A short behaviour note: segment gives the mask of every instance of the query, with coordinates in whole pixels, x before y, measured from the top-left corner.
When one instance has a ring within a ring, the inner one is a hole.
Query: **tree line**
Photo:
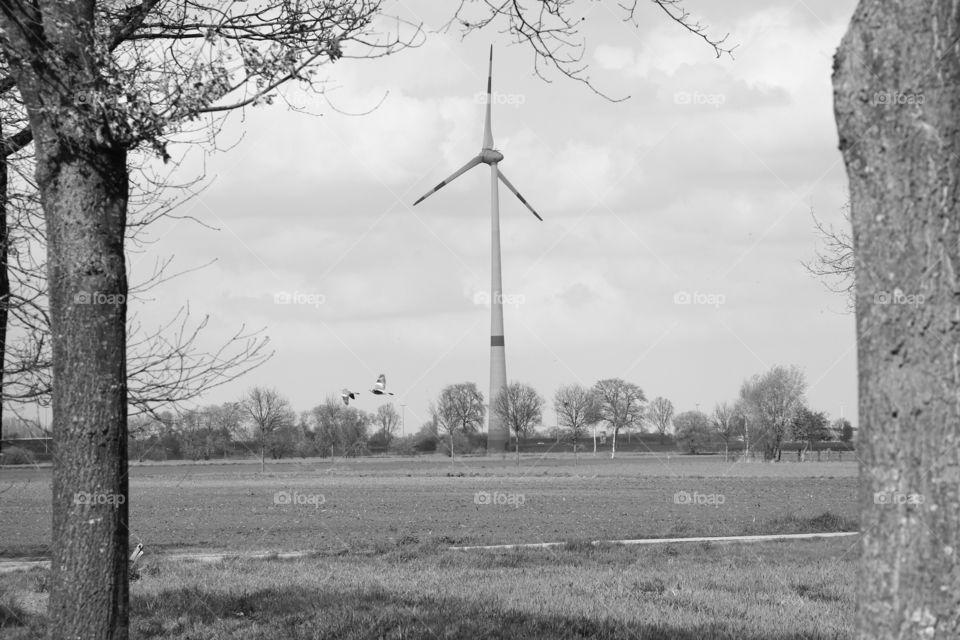
[[[489,406],[475,382],[463,382],[445,386],[428,408],[428,418],[415,432],[400,436],[401,418],[394,404],[386,403],[369,412],[345,404],[333,395],[307,411],[296,412],[287,398],[274,388],[252,387],[237,401],[208,405],[177,412],[167,411],[130,418],[128,448],[132,460],[190,459],[201,460],[257,455],[262,462],[290,457],[356,456],[387,452],[404,455],[439,451],[452,457],[486,451],[485,423]],[[735,447],[770,460],[780,460],[785,442],[801,443],[800,457],[823,441],[851,442],[854,427],[842,417],[831,422],[825,412],[812,410],[805,402],[806,379],[797,367],[776,366],[743,382],[737,400],[717,403],[710,414],[695,409],[676,413],[672,401],[660,396],[648,402],[644,391],[634,383],[618,378],[603,379],[592,385],[572,384],[559,387],[552,396],[552,407],[557,417],[554,436],[577,451],[592,439],[595,453],[597,428],[611,433],[610,456],[616,457],[618,437],[624,432],[654,433],[693,454]],[[511,441],[506,445],[519,457],[521,440],[532,437],[542,424],[547,402],[531,384],[513,381],[496,399],[492,408],[510,429]]]

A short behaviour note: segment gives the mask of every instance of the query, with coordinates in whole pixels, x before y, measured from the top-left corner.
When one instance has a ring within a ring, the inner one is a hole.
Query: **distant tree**
[[[374,425],[382,435],[382,438],[388,450],[400,424],[400,415],[392,404],[384,404],[378,408],[372,419]]]
[[[692,454],[697,454],[709,448],[714,440],[714,429],[711,419],[701,411],[687,411],[676,416],[673,420],[675,426],[677,443],[688,450]]]
[[[271,435],[285,427],[291,426],[295,421],[296,417],[287,400],[274,389],[259,387],[252,387],[245,395],[242,401],[243,412],[250,422],[259,445],[261,457],[261,474],[265,469],[265,454],[270,441]]]
[[[749,460],[751,447],[750,438],[750,422],[749,418],[750,414],[746,403],[742,398],[738,398],[733,404],[732,410],[734,427],[733,427],[738,436],[742,436],[744,441],[744,454]]]
[[[162,452],[164,460],[173,459],[180,459],[184,457],[181,450],[181,441],[178,433],[179,427],[177,418],[170,410],[159,413],[154,428],[157,434],[157,448]]]
[[[313,408],[310,413],[315,445],[316,449],[324,456],[339,450],[345,455],[356,455],[365,450],[368,436],[367,430],[372,421],[372,416],[352,406],[344,406],[338,398],[328,397],[324,403]]]
[[[207,414],[200,407],[181,411],[178,417],[179,430],[178,430],[181,442],[181,451],[191,460],[209,460],[213,454],[216,442]]]
[[[647,418],[654,426],[656,430],[661,436],[661,440],[665,439],[668,428],[669,430],[674,413],[674,407],[671,401],[662,397],[658,397],[650,402],[647,412]]]
[[[618,378],[598,381],[592,389],[598,404],[598,412],[602,420],[606,422],[613,431],[611,458],[615,458],[617,436],[620,430],[640,427],[644,418],[644,404],[646,400],[644,393],[638,386]]]
[[[805,457],[806,451],[813,447],[814,443],[830,439],[829,421],[823,412],[814,412],[804,405],[798,409],[791,425],[791,433],[794,439],[805,444],[800,452],[801,460]]]
[[[128,418],[128,451],[131,458],[135,458],[138,462],[142,462],[147,454],[158,445],[162,425],[155,417],[147,415],[139,415]]]
[[[436,417],[431,414],[431,417],[423,423],[417,432],[418,435],[424,435],[426,436],[431,435],[437,438],[439,434],[438,425]]]
[[[209,405],[205,409],[210,421],[211,428],[218,446],[221,450],[223,457],[226,458],[234,443],[241,439],[243,431],[243,409],[240,402],[227,402],[220,405]]]
[[[600,421],[599,409],[596,397],[591,389],[578,384],[573,384],[559,388],[556,392],[554,398],[554,409],[558,418],[558,427],[562,426],[567,429],[574,446],[574,452],[576,453],[579,440],[585,435],[586,429]],[[596,444],[594,438],[594,449],[596,452]]]
[[[782,451],[782,443],[798,411],[803,404],[806,384],[803,374],[797,367],[776,366],[764,374],[754,376],[743,383],[740,394],[742,405],[747,414],[749,428],[757,433],[754,440],[761,448],[767,460],[779,459]]]
[[[479,391],[473,382],[450,385],[442,390],[436,403],[430,407],[431,416],[438,428],[438,433],[447,434],[449,442],[451,459],[454,459],[454,434],[459,433],[464,434],[473,433],[482,428],[486,413],[483,394]]]
[[[743,433],[744,425],[744,420],[742,414],[739,414],[736,406],[722,401],[715,406],[712,417],[712,426],[715,431],[724,441],[725,453],[725,459],[728,455],[730,441]]]
[[[520,463],[519,438],[528,436],[536,425],[540,424],[542,420],[542,409],[545,401],[532,386],[519,382],[513,382],[507,386],[505,390],[498,394],[494,403],[493,410],[507,428],[515,435],[517,463],[518,467]]]
[[[851,442],[853,439],[854,431],[851,423],[846,418],[838,418],[834,423],[833,427],[834,431],[838,434],[840,441],[847,443]]]

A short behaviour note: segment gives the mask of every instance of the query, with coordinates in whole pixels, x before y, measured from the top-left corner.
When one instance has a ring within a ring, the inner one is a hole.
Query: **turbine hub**
[[[502,153],[493,149],[483,149],[479,157],[482,162],[488,164],[494,164],[502,161],[504,157]]]

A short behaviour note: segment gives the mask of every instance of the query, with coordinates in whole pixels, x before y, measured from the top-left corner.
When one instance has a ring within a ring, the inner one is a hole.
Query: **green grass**
[[[446,551],[428,543],[406,543],[372,555],[280,560],[231,560],[213,564],[158,560],[132,587],[132,638],[175,640],[243,638],[247,640],[337,638],[348,640],[456,638],[466,640],[513,638],[556,640],[595,638],[614,640],[804,640],[853,638],[855,557],[850,543],[830,540],[749,545],[676,545],[642,549],[618,546],[570,546],[561,549],[466,552]],[[42,638],[42,617],[34,616],[15,638]]]

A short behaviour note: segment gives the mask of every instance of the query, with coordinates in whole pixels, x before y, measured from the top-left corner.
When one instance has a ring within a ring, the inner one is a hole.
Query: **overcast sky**
[[[582,3],[590,78],[605,94],[630,100],[610,103],[576,82],[553,75],[549,84],[533,76],[532,54],[493,29],[469,37],[431,32],[422,47],[377,61],[342,60],[321,70],[329,78],[327,99],[293,92],[289,99],[312,113],[297,113],[278,103],[231,117],[218,142],[229,149],[204,158],[210,187],[181,210],[219,229],[214,231],[188,221],[162,222],[154,229],[155,245],[130,259],[133,281],[147,273],[156,256],[175,255],[174,268],[188,269],[216,258],[216,264],[159,286],[135,311],[158,322],[188,301],[194,314],[212,315],[205,343],[212,347],[241,325],[265,327],[277,356],[250,375],[206,395],[202,403],[236,400],[251,385],[275,386],[302,412],[347,386],[362,392],[356,405],[371,412],[381,403],[366,392],[382,371],[404,410],[408,434],[427,420],[427,406],[446,384],[471,380],[488,394],[490,311],[474,299],[490,287],[489,169],[480,166],[416,207],[411,203],[480,150],[488,46],[494,44],[493,134],[505,174],[544,218],[540,223],[504,188],[500,193],[504,296],[508,379],[532,383],[548,401],[560,385],[619,376],[640,386],[649,398],[667,396],[679,412],[734,399],[744,378],[779,364],[796,364],[806,373],[810,406],[856,422],[856,356],[854,321],[842,297],[829,291],[802,268],[818,248],[811,215],[842,226],[846,181],[832,113],[831,60],[854,6],[853,0],[770,1],[690,2],[687,7],[718,35],[729,32],[735,58],[716,60],[710,48],[645,2],[637,10],[638,27],[624,22],[615,3]],[[387,3],[390,11],[437,28],[450,16],[425,2]],[[183,166],[184,180],[200,165],[202,153],[194,152]],[[276,295],[286,293],[300,304],[276,304]],[[689,293],[692,304],[677,304],[678,292]],[[556,424],[551,408],[544,423]]]

